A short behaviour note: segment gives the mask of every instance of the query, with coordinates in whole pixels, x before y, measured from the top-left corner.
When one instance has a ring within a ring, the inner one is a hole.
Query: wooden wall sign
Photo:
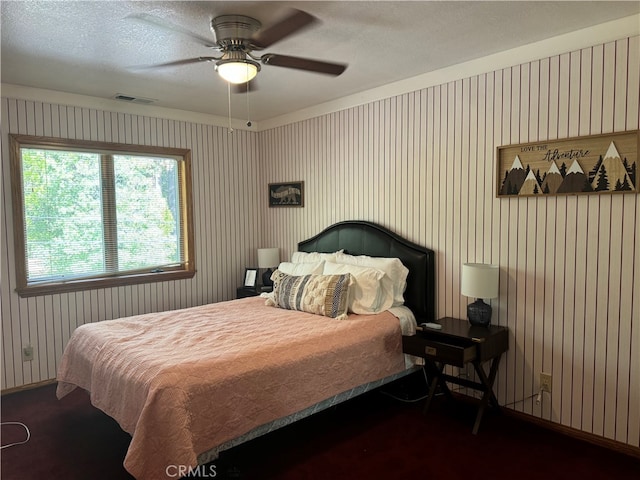
[[[640,130],[623,132],[497,147],[497,196],[531,196],[618,193],[638,193],[640,181],[638,174],[638,153],[640,141]]]

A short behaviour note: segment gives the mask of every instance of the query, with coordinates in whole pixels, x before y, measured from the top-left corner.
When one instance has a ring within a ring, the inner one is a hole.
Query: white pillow
[[[349,304],[349,311],[358,314],[372,314],[387,310],[392,306],[393,300],[393,291],[390,278],[383,272],[373,268],[344,264],[340,264],[329,262],[325,262],[323,273],[325,275],[337,275],[349,273],[354,282],[350,291]]]
[[[359,256],[348,255],[342,252],[336,252],[336,263],[346,264],[374,268],[384,272],[390,278],[393,290],[393,306],[399,306],[404,304],[404,299],[403,295],[406,288],[406,281],[409,271],[398,258],[372,257],[363,255]]]
[[[306,252],[298,251],[293,253],[291,261],[293,263],[305,263],[325,261],[336,262],[336,253],[342,253],[343,249],[338,252],[332,253]]]
[[[278,266],[278,270],[286,274],[294,276],[311,275],[318,275],[323,273],[324,261],[319,262],[299,263],[283,262]]]

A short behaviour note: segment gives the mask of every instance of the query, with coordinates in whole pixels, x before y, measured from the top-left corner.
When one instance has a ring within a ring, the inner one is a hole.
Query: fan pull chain
[[[250,120],[250,105],[249,98],[250,82],[247,82],[246,87],[246,100],[247,116],[247,120],[246,124],[248,128],[252,126],[252,122]]]
[[[228,118],[229,124],[228,129],[229,133],[233,133],[231,114],[231,97],[230,84],[231,83],[227,82],[228,96]]]

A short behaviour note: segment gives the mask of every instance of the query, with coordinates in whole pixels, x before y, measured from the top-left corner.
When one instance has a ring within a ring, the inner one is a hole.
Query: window
[[[195,273],[193,254],[193,234],[191,219],[190,150],[113,144],[12,135],[11,139],[17,290],[21,296],[26,296],[192,277]]]

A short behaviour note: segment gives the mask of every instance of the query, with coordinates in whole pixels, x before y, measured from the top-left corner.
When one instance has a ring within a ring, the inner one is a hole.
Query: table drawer
[[[476,345],[458,345],[451,343],[423,338],[418,335],[413,336],[403,336],[403,351],[408,354],[422,357],[460,367],[476,358],[477,352]]]

